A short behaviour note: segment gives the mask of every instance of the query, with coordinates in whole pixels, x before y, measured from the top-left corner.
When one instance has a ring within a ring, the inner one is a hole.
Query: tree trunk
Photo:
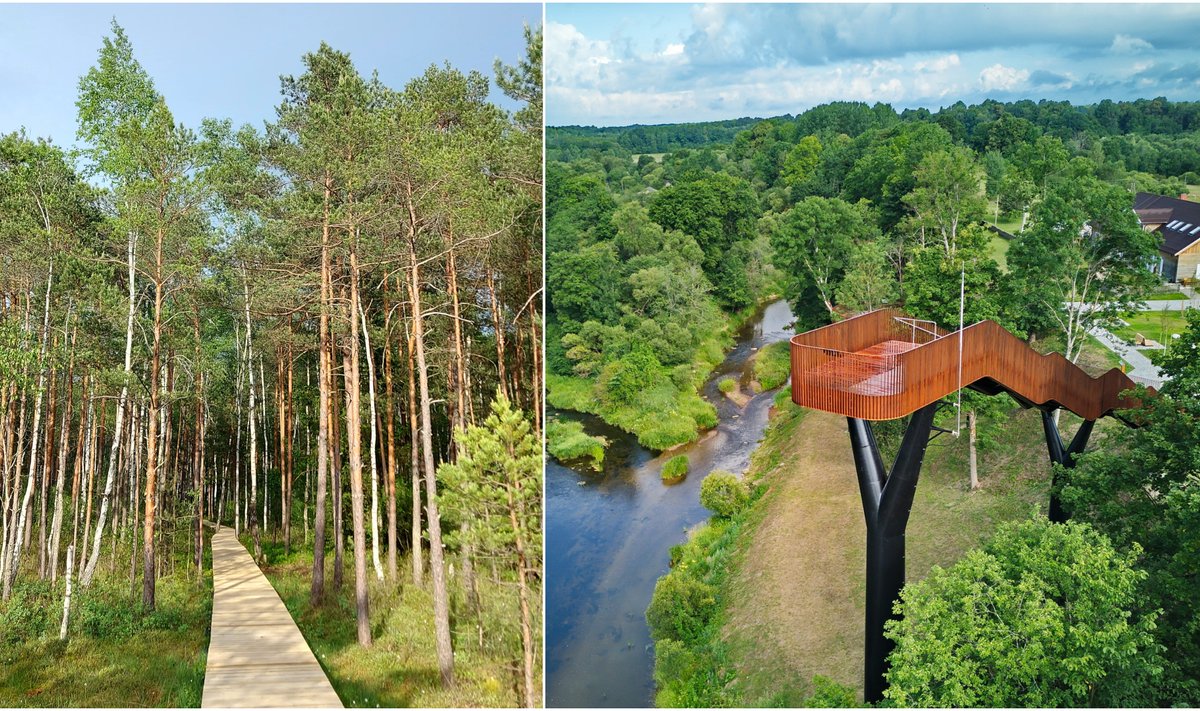
[[[372,560],[376,575],[381,582],[384,578],[379,547],[379,518],[377,453],[378,449],[378,416],[376,404],[376,383],[374,363],[365,311],[358,298],[357,287],[355,287],[355,300],[358,305],[358,313],[363,331],[363,337],[369,377],[368,381],[371,424],[369,453],[371,474],[371,520]],[[352,281],[357,284],[356,266],[353,266]],[[352,264],[357,265],[357,256],[352,254]]]
[[[327,174],[324,189],[324,212],[322,229],[320,310],[319,327],[318,372],[319,410],[318,417],[317,472],[315,503],[313,572],[310,593],[310,604],[315,607],[321,603],[324,595],[325,566],[326,496],[329,462],[329,384],[331,380],[329,356],[330,348],[329,319],[329,305],[331,300],[329,238],[329,204],[331,189],[331,181]]]
[[[970,486],[971,490],[977,489],[979,484],[978,480],[977,457],[977,445],[976,414],[975,410],[969,410],[968,415],[969,443],[969,466]]]
[[[417,406],[415,352],[415,318],[406,339],[409,381],[408,396],[410,432],[412,519],[411,529],[412,549],[412,563],[414,584],[419,587],[423,586],[423,576],[424,570],[422,536],[421,479],[421,470],[419,460]]]
[[[364,497],[362,475],[362,445],[361,382],[359,372],[359,341],[357,311],[359,311],[356,245],[352,245],[350,251],[350,300],[345,312],[350,330],[350,337],[347,344],[343,349],[343,373],[345,389],[346,425],[351,495],[351,516],[352,520],[357,632],[358,644],[367,649],[372,643],[370,626],[364,514]]]
[[[256,405],[256,398],[253,359],[252,330],[250,315],[248,280],[248,274],[243,269],[243,284],[246,337],[246,354],[248,367],[249,387],[248,414],[250,447],[249,458],[250,481],[249,486],[248,523],[254,542],[254,558],[256,563],[261,563],[263,558],[257,516],[256,500],[257,484],[257,435],[255,415]]]
[[[424,323],[420,295],[420,277],[417,253],[416,217],[412,203],[410,187],[409,199],[410,233],[409,237],[410,277],[410,300],[412,304],[414,341],[417,364],[417,378],[420,390],[421,430],[421,442],[425,473],[426,507],[430,545],[430,562],[433,585],[435,641],[439,670],[445,687],[454,683],[454,663],[449,621],[449,593],[445,577],[444,558],[437,500],[436,481],[431,434],[432,424],[429,389],[424,340]]]

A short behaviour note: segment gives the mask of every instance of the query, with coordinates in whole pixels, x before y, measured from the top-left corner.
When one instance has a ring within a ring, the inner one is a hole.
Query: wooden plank
[[[214,593],[211,633],[201,707],[280,708],[343,708],[342,703],[282,601],[229,527],[212,536]]]

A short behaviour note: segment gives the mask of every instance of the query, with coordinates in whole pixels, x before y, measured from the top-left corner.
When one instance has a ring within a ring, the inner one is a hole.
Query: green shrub
[[[681,571],[673,571],[658,580],[646,616],[652,636],[656,641],[671,639],[687,642],[695,641],[704,629],[716,607],[716,589]]]
[[[700,492],[700,502],[706,508],[712,511],[719,517],[728,518],[735,515],[745,508],[749,500],[749,493],[746,483],[731,473],[717,470],[711,473],[702,481]]]
[[[590,458],[592,468],[598,471],[602,468],[607,441],[603,438],[589,435],[585,432],[582,423],[576,421],[553,418],[548,421],[546,429],[546,438],[547,450],[552,456],[560,461],[567,461],[585,458]]]
[[[56,609],[61,613],[61,598],[56,606],[50,581],[31,580],[17,582],[13,588],[11,597],[0,613],[0,640],[8,644],[15,644],[44,636],[51,630],[57,630],[60,619],[51,612]]]
[[[689,461],[686,456],[681,454],[674,456],[667,460],[662,469],[661,476],[663,480],[677,479],[685,476],[688,472]]]
[[[731,377],[726,377],[719,381],[718,388],[722,393],[728,394],[733,392],[737,387],[736,381]]]

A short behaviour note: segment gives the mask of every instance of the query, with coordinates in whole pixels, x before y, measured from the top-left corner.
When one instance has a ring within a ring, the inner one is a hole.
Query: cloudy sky
[[[383,82],[397,89],[432,64],[448,61],[459,70],[478,70],[491,78],[496,57],[512,65],[524,56],[523,23],[541,24],[541,4],[437,5],[325,5],[145,4],[29,5],[0,3],[0,134],[24,127],[31,136],[48,137],[63,145],[74,144],[78,80],[93,65],[113,17],[124,27],[137,57],[150,74],[178,120],[193,128],[206,116],[256,124],[272,119],[280,98],[280,74],[302,74],[301,55],[317,50],[322,40],[349,54],[364,76],[377,69]],[[514,104],[493,88],[493,99],[510,110]]]
[[[1177,100],[1200,100],[1200,5],[969,4],[773,5],[596,5],[550,4],[546,11],[547,123],[613,125],[694,121],[794,113],[832,100],[881,101],[897,107],[939,108],[959,100],[1066,99],[1076,103],[1163,96]]]

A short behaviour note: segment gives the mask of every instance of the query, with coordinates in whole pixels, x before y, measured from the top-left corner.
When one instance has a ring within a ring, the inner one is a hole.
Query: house
[[[1200,279],[1200,203],[1181,199],[1140,192],[1135,196],[1134,209],[1144,230],[1161,233],[1163,239],[1159,249],[1160,253],[1156,271],[1165,281],[1176,282],[1186,279]]]

